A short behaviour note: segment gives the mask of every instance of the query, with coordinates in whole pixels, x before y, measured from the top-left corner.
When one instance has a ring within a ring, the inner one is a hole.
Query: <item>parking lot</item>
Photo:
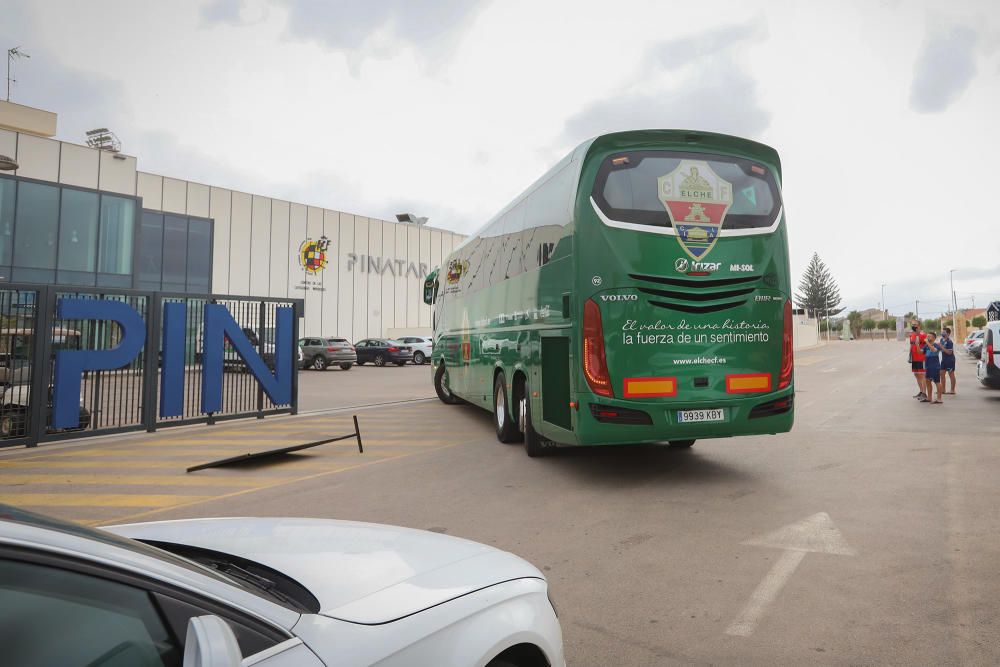
[[[835,342],[797,355],[797,423],[790,434],[699,442],[688,452],[653,446],[564,450],[549,458],[529,459],[520,447],[496,442],[489,413],[466,406],[445,406],[432,397],[428,367],[370,367],[301,372],[302,416],[177,429],[0,453],[0,500],[93,524],[221,515],[312,516],[367,520],[434,530],[495,545],[525,557],[547,573],[562,622],[568,661],[572,665],[764,664],[996,664],[1000,659],[1000,579],[1000,494],[996,483],[1000,462],[1000,392],[979,388],[973,362],[960,357],[958,394],[941,405],[917,404],[904,346],[892,341]],[[366,452],[360,455],[350,441],[285,456],[270,462],[185,474],[185,466],[241,452],[350,432],[353,413],[360,421]]]

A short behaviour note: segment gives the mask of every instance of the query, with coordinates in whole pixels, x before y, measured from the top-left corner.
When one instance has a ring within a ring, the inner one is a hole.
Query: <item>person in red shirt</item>
[[[911,369],[918,386],[918,393],[912,396],[917,399],[926,399],[924,376],[925,372],[924,366],[925,356],[923,349],[926,343],[926,334],[921,331],[919,320],[915,319],[911,322],[911,333],[909,337]]]

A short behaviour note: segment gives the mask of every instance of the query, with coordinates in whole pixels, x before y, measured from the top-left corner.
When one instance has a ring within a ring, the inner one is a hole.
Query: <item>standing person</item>
[[[942,374],[942,386],[944,394],[955,395],[956,379],[955,375],[956,359],[954,352],[954,342],[951,336],[951,327],[945,327],[940,341],[942,356],[941,370]],[[948,381],[949,377],[951,381],[951,392],[947,391]]]
[[[922,402],[941,404],[942,393],[940,379],[940,359],[939,354],[941,350],[941,346],[936,342],[936,334],[932,332],[926,335],[925,343],[922,350],[924,355],[926,397],[919,399]],[[936,389],[936,399],[932,400],[934,397],[934,389]]]
[[[924,371],[924,365],[925,355],[923,351],[926,341],[926,336],[920,329],[920,324],[919,320],[915,319],[911,321],[911,333],[909,337],[911,369],[918,387],[918,393],[912,397],[921,400],[926,399]]]

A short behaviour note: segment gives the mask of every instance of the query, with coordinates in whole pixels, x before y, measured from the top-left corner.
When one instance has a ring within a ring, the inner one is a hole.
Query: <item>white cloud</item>
[[[979,35],[972,27],[961,25],[954,25],[946,28],[939,26],[931,27],[916,64],[910,99],[911,106],[917,111],[935,113],[944,111],[961,96],[976,74],[976,50]]]

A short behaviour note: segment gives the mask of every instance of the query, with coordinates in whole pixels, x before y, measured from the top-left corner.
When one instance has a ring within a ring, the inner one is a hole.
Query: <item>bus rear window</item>
[[[617,222],[664,227],[676,226],[687,223],[696,224],[721,225],[721,229],[746,229],[770,227],[781,204],[777,185],[769,169],[756,162],[739,158],[698,153],[655,151],[638,151],[609,156],[600,167],[592,193],[595,201],[607,218]]]

